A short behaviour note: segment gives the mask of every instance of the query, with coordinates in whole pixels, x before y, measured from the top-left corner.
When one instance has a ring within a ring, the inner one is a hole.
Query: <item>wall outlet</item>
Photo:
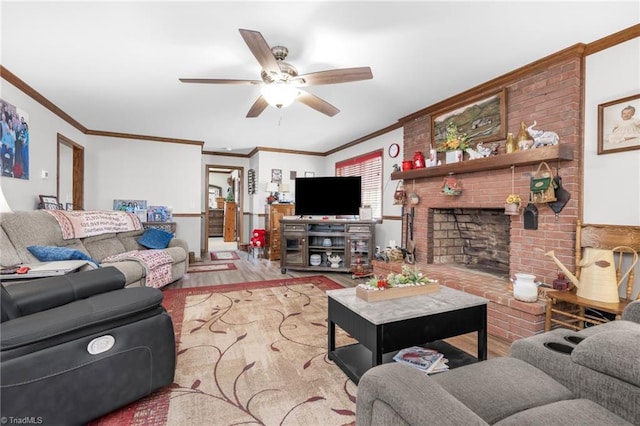
[[[45,170],[42,170],[41,173],[41,178],[44,179],[48,179],[49,177],[49,172]]]

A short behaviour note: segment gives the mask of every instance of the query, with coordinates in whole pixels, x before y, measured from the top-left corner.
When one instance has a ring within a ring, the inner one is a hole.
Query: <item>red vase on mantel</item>
[[[405,160],[403,161],[402,162],[402,171],[405,171],[413,169],[413,161],[411,160]]]
[[[417,169],[425,168],[425,160],[423,155],[421,151],[417,151],[414,153],[413,162],[413,166],[416,170]]]

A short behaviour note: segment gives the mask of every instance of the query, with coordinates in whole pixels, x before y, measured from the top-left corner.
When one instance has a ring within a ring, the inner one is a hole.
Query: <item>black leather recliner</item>
[[[161,304],[164,295],[160,290],[146,287],[124,288],[125,276],[113,266],[88,271],[1,286],[0,361],[0,405],[1,416],[10,420],[29,418],[40,424],[82,424],[99,417],[172,383],[175,369],[175,340],[172,320]]]

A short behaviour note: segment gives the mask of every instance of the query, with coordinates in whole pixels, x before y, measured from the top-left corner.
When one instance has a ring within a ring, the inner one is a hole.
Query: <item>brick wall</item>
[[[575,224],[578,217],[580,194],[581,123],[582,75],[581,57],[551,57],[545,62],[546,66],[537,65],[528,73],[521,70],[515,74],[512,82],[507,78],[500,79],[501,85],[486,88],[486,93],[493,93],[506,88],[507,131],[516,134],[523,120],[527,126],[537,121],[536,129],[555,131],[560,137],[560,143],[572,145],[574,149],[574,160],[548,164],[555,173],[558,166],[563,185],[571,194],[571,199],[557,218],[547,205],[539,205],[538,230],[525,230],[522,215],[511,216],[509,265],[511,275],[517,272],[524,272],[536,275],[539,280],[550,283],[557,277],[558,269],[554,262],[535,250],[554,250],[557,256],[570,270],[574,269]],[[464,190],[461,196],[447,196],[441,193],[442,177],[421,178],[404,183],[414,189],[421,201],[415,208],[414,231],[416,242],[416,257],[419,262],[427,261],[427,232],[429,208],[503,208],[505,198],[512,192],[512,172],[513,176],[513,191],[527,200],[531,174],[537,169],[537,165],[527,166],[516,166],[513,171],[509,168],[481,172],[465,173],[455,175]],[[431,116],[426,113],[404,124],[404,159],[412,159],[415,151],[429,152],[431,133]],[[453,105],[464,103],[464,96],[452,98],[449,103]],[[499,150],[504,153],[504,140]]]
[[[574,270],[575,225],[578,218],[581,189],[582,128],[581,113],[583,90],[582,50],[579,46],[548,57],[414,114],[404,119],[404,160],[411,160],[415,151],[428,152],[431,147],[431,117],[465,104],[471,96],[490,95],[506,89],[506,130],[516,135],[523,120],[527,126],[537,122],[536,129],[554,131],[560,136],[560,143],[573,146],[573,160],[549,164],[555,173],[557,166],[564,186],[571,194],[571,199],[557,218],[547,205],[538,205],[538,230],[525,230],[522,215],[510,216],[509,276],[519,272],[534,274],[538,280],[551,284],[559,272],[555,263],[537,250],[554,250],[559,260],[570,269]],[[544,328],[544,301],[525,303],[513,299],[510,281],[490,275],[453,266],[433,264],[428,245],[429,217],[431,209],[472,208],[503,208],[505,198],[511,193],[520,194],[524,200],[528,199],[530,178],[537,165],[478,172],[455,174],[464,191],[461,196],[447,196],[440,193],[443,177],[419,178],[406,183],[419,195],[421,202],[415,207],[414,232],[417,265],[430,277],[438,280],[444,285],[483,296],[490,300],[488,315],[488,333],[510,341],[542,332]],[[401,264],[387,264],[376,262],[374,269],[375,274],[384,274],[392,268],[400,269]],[[504,154],[504,140],[498,150]]]

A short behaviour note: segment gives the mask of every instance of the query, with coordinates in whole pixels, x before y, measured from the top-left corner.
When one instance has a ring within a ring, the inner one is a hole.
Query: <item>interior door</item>
[[[244,215],[243,214],[243,185],[244,167],[235,166],[208,164],[205,169],[205,175],[204,194],[205,206],[209,206],[209,191],[210,185],[216,185],[222,187],[221,196],[226,197],[228,187],[233,191],[237,208],[236,227],[236,241],[243,242]],[[203,238],[204,243],[203,245],[205,253],[209,251],[209,240],[208,236],[209,224],[209,217],[208,212],[204,215]]]
[[[57,184],[57,198],[64,208],[83,209],[84,201],[84,147],[58,133],[57,138],[58,143],[57,150],[57,164],[56,168]]]

